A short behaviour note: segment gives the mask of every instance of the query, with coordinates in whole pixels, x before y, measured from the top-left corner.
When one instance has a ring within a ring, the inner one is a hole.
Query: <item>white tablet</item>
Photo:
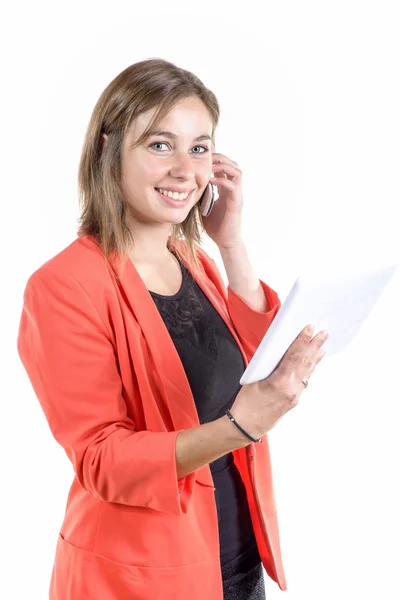
[[[366,271],[344,275],[326,275],[322,278],[312,275],[298,277],[251,360],[240,380],[241,385],[252,383],[268,377],[276,368],[289,347],[302,330],[309,324],[314,325],[314,335],[325,328],[330,336],[323,346],[327,356],[338,352],[345,347],[358,331],[396,270],[398,265],[392,264]]]

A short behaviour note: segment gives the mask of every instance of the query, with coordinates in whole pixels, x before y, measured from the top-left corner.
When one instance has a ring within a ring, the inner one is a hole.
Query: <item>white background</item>
[[[295,2],[149,2],[142,5],[115,0],[111,2],[19,2],[3,11],[1,44],[2,76],[1,111],[2,215],[1,255],[2,283],[1,306],[2,322],[1,548],[3,557],[0,595],[8,599],[46,599],[56,543],[73,470],[62,448],[55,442],[17,354],[16,341],[24,287],[30,273],[76,238],[78,211],[76,177],[81,144],[92,109],[104,87],[126,66],[149,57],[162,57],[196,73],[216,95],[223,111],[217,135],[217,151],[238,162],[243,172],[244,236],[255,273],[280,293],[282,301],[300,271],[312,265],[367,265],[400,262],[399,219],[400,90],[399,81],[400,36],[396,2],[378,1]],[[269,434],[284,565],[288,583],[286,600],[346,600],[373,598],[392,600],[400,598],[399,449],[399,276],[397,272],[354,341],[339,355],[326,358],[315,372],[297,407],[288,413]],[[203,246],[215,259],[226,282],[217,246],[207,238]],[[266,576],[267,599],[282,598],[280,588]]]

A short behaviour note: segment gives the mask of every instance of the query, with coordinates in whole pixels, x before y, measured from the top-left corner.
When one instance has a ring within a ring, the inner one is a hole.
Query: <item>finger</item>
[[[288,376],[297,368],[312,338],[313,332],[312,326],[310,325],[305,327],[295,339],[289,347],[278,366],[279,369],[282,374]]]
[[[213,151],[212,156],[213,161],[220,162],[224,162],[224,161],[234,165],[238,166],[238,163],[230,159],[224,155],[219,153],[214,152]]]
[[[238,168],[231,165],[224,163],[213,164],[212,171],[214,173],[221,173],[226,174],[226,176],[231,178],[234,179],[238,179],[242,176],[242,171]]]
[[[224,178],[220,178],[214,177],[209,180],[212,184],[213,185],[218,185],[216,186],[222,185],[222,187],[225,187],[231,191],[235,191],[236,187],[236,184],[232,181],[228,179]]]
[[[326,353],[324,349],[320,349],[316,356],[315,357],[313,363],[311,367],[299,381],[300,391],[302,391],[307,387],[303,384],[303,380],[305,379],[309,380],[314,371],[316,367],[321,361],[325,355],[325,353]]]
[[[313,372],[317,364],[318,364],[325,354],[325,351],[322,347],[326,340],[325,332],[319,332],[313,339],[311,343],[309,344],[307,349],[296,368],[296,374],[299,379],[299,382]]]

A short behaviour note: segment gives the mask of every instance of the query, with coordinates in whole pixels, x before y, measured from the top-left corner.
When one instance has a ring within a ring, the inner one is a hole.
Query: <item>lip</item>
[[[178,207],[182,207],[187,205],[190,201],[194,190],[191,190],[188,195],[186,199],[182,200],[175,200],[166,196],[158,191],[156,188],[155,190],[157,193],[162,199],[165,202],[171,206]]]

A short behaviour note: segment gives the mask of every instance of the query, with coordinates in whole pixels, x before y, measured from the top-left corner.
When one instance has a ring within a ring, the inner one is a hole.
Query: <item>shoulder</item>
[[[104,287],[104,285],[110,278],[110,268],[100,248],[95,239],[90,236],[83,236],[76,239],[54,256],[49,259],[31,274],[26,285],[26,289],[31,289],[43,282],[50,285],[57,286],[57,284],[64,286],[77,285],[87,291],[91,289],[95,292],[99,286]]]

